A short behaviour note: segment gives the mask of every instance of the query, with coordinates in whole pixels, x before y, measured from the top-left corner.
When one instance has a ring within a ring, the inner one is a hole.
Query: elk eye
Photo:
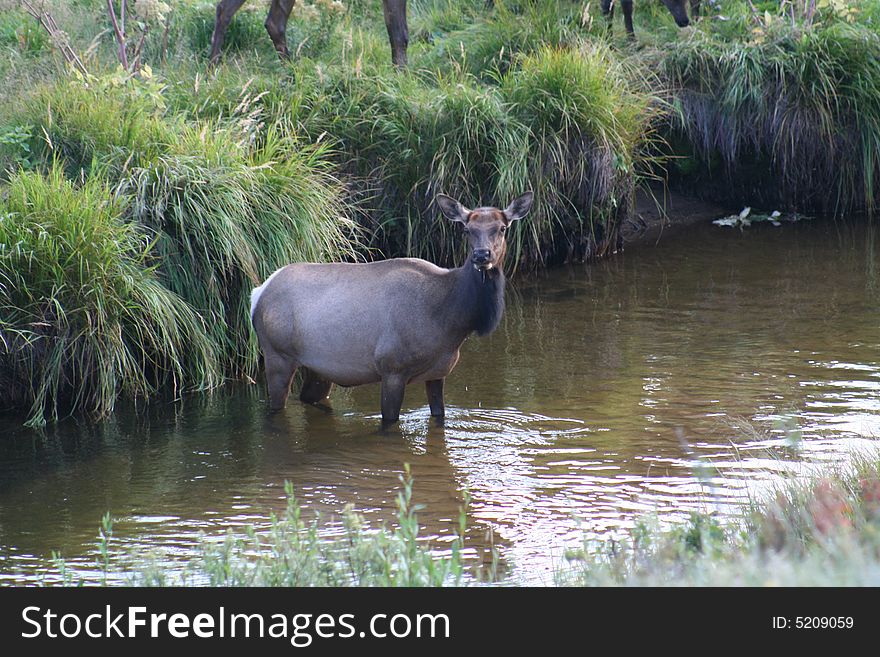
[[[506,226],[502,226],[500,229],[500,233],[503,234],[505,234],[507,230],[507,228]]]

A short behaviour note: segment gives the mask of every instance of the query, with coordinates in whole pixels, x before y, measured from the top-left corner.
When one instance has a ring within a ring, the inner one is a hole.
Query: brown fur
[[[405,67],[407,62],[408,32],[406,13],[406,0],[382,0],[383,12],[392,52],[392,61],[394,65],[401,68]],[[291,56],[286,41],[286,25],[296,0],[271,0],[270,7],[265,26],[276,50],[283,60]],[[211,64],[215,64],[219,61],[226,32],[234,15],[247,0],[220,0],[217,5],[214,32],[213,30],[210,57]]]
[[[443,416],[443,381],[456,365],[461,344],[471,332],[488,333],[496,327],[504,307],[504,276],[501,268],[506,248],[504,235],[509,224],[527,213],[532,200],[530,192],[516,200],[506,211],[486,207],[470,211],[446,196],[439,202],[445,215],[465,225],[472,256],[458,269],[444,269],[421,259],[401,258],[370,263],[292,264],[278,271],[252,294],[252,319],[264,356],[271,409],[278,410],[285,405],[294,371],[301,366],[309,370],[301,399],[315,403],[327,398],[331,383],[348,386],[382,382],[382,423],[397,421],[406,384],[425,381],[432,415]]]

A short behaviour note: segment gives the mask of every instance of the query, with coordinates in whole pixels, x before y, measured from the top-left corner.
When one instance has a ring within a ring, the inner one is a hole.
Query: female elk
[[[425,382],[432,417],[444,416],[443,392],[444,380],[458,362],[460,346],[472,331],[484,336],[494,330],[503,314],[505,280],[503,270],[507,228],[528,213],[534,196],[529,191],[512,202],[505,210],[487,206],[470,210],[448,196],[438,195],[436,201],[448,220],[463,224],[471,255],[459,269],[444,269],[422,259],[400,258],[369,263],[291,264],[276,271],[251,294],[251,316],[264,357],[271,410],[280,410],[285,404],[293,375],[301,367],[305,374],[300,400],[313,404],[326,399],[334,383],[347,387],[380,382],[383,426],[398,421],[406,384]]]

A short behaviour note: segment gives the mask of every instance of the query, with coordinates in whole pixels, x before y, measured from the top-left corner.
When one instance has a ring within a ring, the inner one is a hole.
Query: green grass
[[[340,183],[333,176],[325,158],[325,148],[303,145],[271,128],[262,136],[258,147],[253,144],[252,122],[245,113],[244,125],[213,122],[182,130],[178,141],[151,162],[136,168],[120,183],[120,189],[132,196],[131,217],[156,237],[155,254],[162,283],[197,309],[208,325],[226,372],[237,376],[257,374],[258,352],[249,317],[249,292],[274,271],[289,262],[354,259],[357,231],[347,216]]]
[[[637,2],[635,44],[625,36],[618,17],[610,37],[596,2],[497,0],[491,8],[481,1],[418,0],[410,6],[410,69],[400,74],[392,68],[380,10],[360,0],[330,13],[300,2],[287,31],[294,62],[279,62],[262,25],[266,8],[254,2],[232,22],[222,65],[209,70],[206,60],[214,12],[210,3],[183,1],[172,5],[167,36],[154,24],[144,53],[153,75],[127,76],[119,73],[103,4],[95,0],[68,0],[51,8],[91,74],[73,76],[32,19],[19,11],[3,11],[0,28],[0,85],[18,91],[0,100],[0,186],[5,190],[23,169],[55,177],[61,168],[76,190],[99,184],[120,206],[120,219],[156,242],[146,259],[160,285],[184,301],[203,320],[225,376],[253,375],[258,358],[246,313],[248,289],[286,261],[417,255],[446,266],[460,262],[461,236],[439,217],[432,201],[438,191],[455,196],[467,205],[504,205],[528,188],[537,192],[533,213],[512,231],[508,267],[524,269],[603,255],[619,248],[618,226],[631,214],[635,189],[670,172],[669,182],[720,201],[816,213],[873,212],[880,192],[877,154],[880,150],[880,2],[844,3],[792,19],[774,2],[723,1],[692,29],[680,31],[660,3]]]
[[[64,178],[60,167],[52,167],[46,175],[22,172],[10,179],[0,206],[0,367],[4,375],[0,403],[28,407],[28,423],[38,425],[74,409],[100,416],[112,411],[119,394],[143,398],[161,389],[174,396],[188,389],[212,387],[221,380],[215,344],[209,338],[203,320],[187,303],[160,283],[151,263],[151,240],[137,226],[122,220],[127,200],[112,195],[103,180],[89,177],[78,187]]]
[[[341,518],[342,530],[338,537],[326,537],[320,533],[321,517],[306,519],[288,483],[286,489],[288,499],[285,511],[279,516],[272,514],[269,531],[258,533],[252,529],[240,534],[227,533],[223,541],[202,540],[199,554],[181,575],[169,576],[161,564],[144,555],[135,555],[136,566],[125,566],[117,561],[110,515],[105,516],[99,538],[100,567],[104,584],[116,580],[139,586],[187,585],[192,586],[367,586],[374,587],[459,586],[476,579],[462,555],[465,509],[460,509],[459,534],[439,552],[421,536],[417,512],[420,508],[412,503],[412,480],[408,471],[401,481],[401,490],[397,497],[397,513],[394,525],[370,528],[362,515],[348,508]],[[61,557],[56,557],[55,565],[65,586],[82,583],[72,575]]]
[[[430,22],[433,16],[429,13],[423,31],[443,37],[430,39],[431,47],[422,65],[432,68],[462,70],[488,83],[514,68],[518,57],[532,54],[549,47],[578,47],[582,38],[590,33],[590,27],[582,23],[583,8],[580,4],[566,0],[497,0],[491,10],[484,6],[477,10],[466,5],[461,15],[473,17],[462,26],[444,33],[444,26],[452,27],[455,23],[450,20],[450,7],[439,2],[432,7],[446,10],[440,15],[446,19],[437,24]]]
[[[664,526],[649,516],[638,521],[626,539],[587,540],[581,550],[571,550],[557,566],[555,584],[562,586],[876,586],[880,581],[880,459],[875,455],[859,457],[845,467],[795,476],[778,484],[771,494],[743,505],[739,514],[722,520],[713,513],[693,513],[688,520]],[[99,536],[97,566],[104,582],[165,586],[464,586],[480,583],[505,585],[497,576],[496,564],[483,571],[467,560],[463,553],[467,509],[461,508],[456,536],[440,553],[419,535],[418,507],[412,504],[412,478],[402,477],[394,524],[370,528],[362,515],[348,508],[339,519],[341,532],[322,533],[328,519],[316,516],[308,521],[288,488],[288,505],[282,516],[271,515],[269,530],[228,532],[222,540],[204,538],[199,553],[180,575],[168,576],[162,564],[148,554],[129,554],[114,543],[111,518],[106,515]],[[60,558],[55,560],[64,584],[80,584]]]
[[[11,9],[0,12],[0,51],[6,51],[10,57],[16,54],[32,57],[36,57],[49,50],[49,40],[47,34],[37,24],[34,20],[23,11]]]
[[[501,90],[514,115],[528,127],[530,136],[527,178],[535,189],[537,201],[527,238],[514,243],[515,248],[531,260],[539,261],[549,254],[580,258],[618,247],[615,232],[621,220],[631,213],[634,189],[648,172],[648,154],[655,139],[653,126],[661,103],[660,98],[648,92],[644,77],[601,43],[578,50],[546,48],[521,60],[520,66],[502,79]],[[597,243],[595,251],[586,246],[591,240]]]
[[[658,65],[674,94],[673,140],[696,156],[705,172],[702,177],[723,200],[748,198],[751,203],[803,211],[839,214],[874,210],[880,193],[877,154],[880,141],[880,40],[876,27],[834,20],[818,21],[808,27],[784,18],[773,17],[749,25],[750,32],[716,31],[711,25],[697,30],[692,36],[669,45],[665,52],[656,54]]]
[[[137,361],[108,347],[106,358],[112,363],[83,364],[100,352],[85,327],[104,300],[88,296],[80,309],[83,327],[63,328],[64,339],[50,366],[40,370],[33,388],[17,360],[16,373],[8,375],[20,389],[3,400],[5,404],[30,406],[30,422],[38,424],[44,420],[43,407],[55,418],[62,408],[100,415],[109,411],[118,395],[145,396],[155,390],[160,379],[170,370],[176,389],[191,379],[196,387],[215,383],[220,376],[255,376],[259,356],[248,313],[248,293],[274,270],[290,262],[354,259],[360,239],[343,197],[343,188],[331,170],[326,145],[302,143],[293,130],[276,121],[268,126],[261,109],[242,96],[228,113],[218,113],[215,119],[193,119],[165,111],[164,90],[154,79],[139,80],[108,73],[85,79],[61,79],[40,86],[6,115],[7,126],[0,134],[0,154],[7,166],[9,194],[30,180],[46,208],[10,207],[9,212],[39,226],[57,194],[58,210],[80,203],[68,219],[87,222],[92,211],[96,222],[117,222],[127,237],[106,236],[120,248],[103,253],[124,269],[132,257],[149,271],[144,290],[115,290],[120,294],[145,294],[150,302],[160,291],[176,301],[168,306],[173,315],[177,306],[185,307],[200,328],[198,341],[211,343],[191,358],[167,359],[158,365],[145,357]],[[31,314],[39,304],[67,306],[66,291],[83,290],[90,284],[67,266],[53,269],[54,283],[32,286],[27,297],[9,294],[5,330],[31,337]],[[65,258],[64,248],[77,248],[71,241],[58,239],[51,254],[42,252],[41,233],[35,229],[25,231],[9,242],[35,262]],[[43,351],[33,350],[23,359],[32,367]],[[139,251],[133,245],[134,236],[146,241]],[[20,167],[45,174],[26,177]],[[107,203],[113,204],[110,216],[100,214]],[[80,349],[88,350],[88,356],[70,355]]]
[[[694,513],[687,522],[663,529],[655,520],[643,519],[624,541],[586,542],[582,550],[571,552],[556,574],[558,585],[641,586],[876,586],[880,581],[880,460],[874,455],[855,458],[849,466],[806,476],[802,475],[778,484],[770,495],[751,500],[734,519],[722,522],[712,513]]]
[[[372,243],[387,255],[414,255],[448,265],[455,263],[461,238],[438,218],[432,200],[438,191],[455,196],[467,205],[504,205],[527,188],[537,190],[536,209],[525,225],[514,232],[510,266],[534,267],[546,262],[588,257],[614,245],[615,226],[630,206],[633,191],[647,167],[659,99],[648,91],[641,77],[601,44],[576,51],[548,48],[517,60],[517,67],[488,86],[464,71],[447,75],[423,71],[389,77],[371,69],[360,75],[347,69],[304,62],[297,67],[295,88],[308,90],[296,92],[288,108],[306,134],[332,138],[341,170],[361,196],[355,198]]]
[[[2,124],[12,127],[27,126],[30,132],[29,148],[45,169],[57,160],[63,163],[69,177],[77,178],[83,170],[87,175],[96,167],[113,179],[121,176],[126,168],[140,165],[159,154],[166,145],[175,141],[179,127],[174,118],[163,116],[161,94],[152,86],[135,79],[127,80],[112,73],[104,73],[88,80],[65,76],[36,86],[28,91],[4,114]],[[8,149],[0,151],[0,164],[9,165]]]

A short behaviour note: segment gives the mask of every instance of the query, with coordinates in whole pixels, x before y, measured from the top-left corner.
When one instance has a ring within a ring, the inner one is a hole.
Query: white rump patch
[[[270,275],[263,284],[253,289],[251,293],[251,298],[250,313],[252,321],[254,316],[255,310],[260,297],[274,277],[286,267],[281,267]]]

